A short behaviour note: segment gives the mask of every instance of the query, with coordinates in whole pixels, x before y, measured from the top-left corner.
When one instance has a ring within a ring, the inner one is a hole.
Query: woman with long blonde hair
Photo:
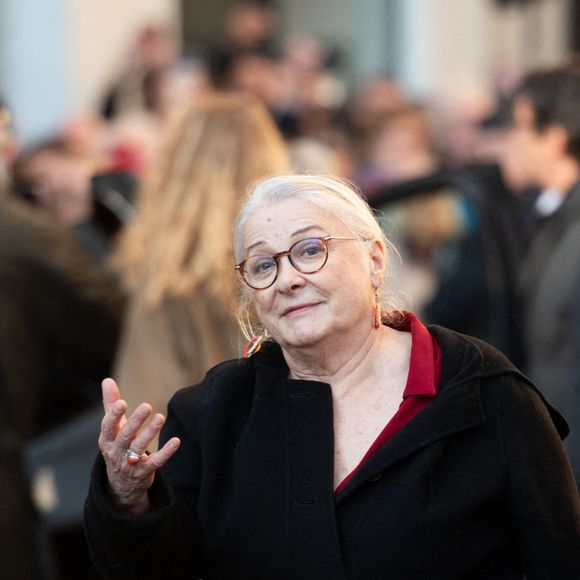
[[[168,129],[165,142],[157,161],[145,182],[138,200],[136,217],[123,234],[113,257],[113,264],[131,297],[116,365],[116,377],[123,386],[130,406],[147,399],[157,411],[163,411],[171,394],[179,387],[197,382],[208,368],[223,360],[239,354],[240,336],[231,308],[236,298],[235,273],[231,267],[231,232],[241,196],[249,185],[259,178],[287,170],[287,155],[283,141],[265,108],[256,101],[246,96],[216,94],[193,101]]]

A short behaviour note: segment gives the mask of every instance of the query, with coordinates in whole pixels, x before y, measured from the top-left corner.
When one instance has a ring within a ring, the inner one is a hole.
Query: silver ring
[[[138,453],[129,448],[128,448],[125,453],[126,458],[127,462],[131,464],[135,464],[141,461],[141,455]]]

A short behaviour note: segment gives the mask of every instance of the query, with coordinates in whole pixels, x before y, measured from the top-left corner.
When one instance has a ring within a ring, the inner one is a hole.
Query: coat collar
[[[429,331],[436,339],[441,348],[441,384],[439,394],[415,418],[401,429],[359,468],[349,483],[336,497],[336,503],[343,501],[359,486],[382,471],[433,443],[455,434],[481,425],[486,419],[481,398],[481,379],[512,376],[528,384],[542,398],[561,436],[567,436],[568,427],[561,415],[551,407],[529,379],[524,375],[501,353],[485,343],[438,326],[430,326]],[[294,394],[301,392],[315,393],[317,397],[326,397],[331,410],[332,398],[330,386],[316,381],[287,381],[289,370],[278,344],[270,343],[253,359],[254,366],[264,369],[269,379],[287,387]]]

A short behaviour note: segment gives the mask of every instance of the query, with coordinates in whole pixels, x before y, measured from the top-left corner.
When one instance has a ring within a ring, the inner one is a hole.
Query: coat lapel
[[[279,350],[269,347],[262,355],[256,358],[257,371],[256,396],[275,399],[279,402],[284,399],[285,412],[271,416],[273,422],[279,421],[276,430],[285,432],[286,444],[284,449],[287,478],[286,486],[287,522],[288,538],[292,567],[292,577],[308,580],[318,580],[322,578],[346,578],[343,564],[336,518],[333,489],[334,452],[332,396],[329,384],[313,381],[287,380],[288,369]]]
[[[405,460],[414,454],[437,441],[477,426],[486,421],[481,400],[479,378],[441,392],[435,399],[370,457],[359,469],[348,484],[336,497],[337,504],[348,498],[362,483],[375,479],[395,464]]]
[[[312,381],[287,381],[288,403],[289,509],[289,524],[291,548],[295,565],[301,567],[294,570],[296,578],[310,579],[331,578],[345,578],[336,519],[333,489],[334,455],[332,398],[329,384]]]

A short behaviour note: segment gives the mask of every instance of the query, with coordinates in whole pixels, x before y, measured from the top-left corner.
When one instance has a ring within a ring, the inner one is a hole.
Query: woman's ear
[[[374,239],[369,242],[369,256],[371,263],[371,281],[374,288],[376,289],[381,287],[383,283],[386,266],[386,250],[383,242],[379,239]]]

